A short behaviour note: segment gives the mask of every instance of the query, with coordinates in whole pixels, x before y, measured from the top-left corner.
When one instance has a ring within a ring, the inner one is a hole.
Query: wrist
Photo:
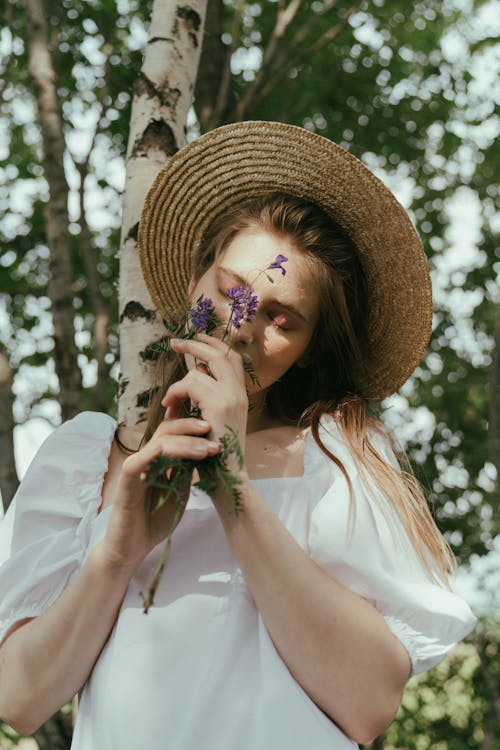
[[[228,491],[220,480],[219,482],[217,492],[213,501],[215,506],[222,518],[227,517],[229,518],[238,516],[240,512],[244,513],[250,495],[251,483],[246,469],[233,470],[231,474],[236,481],[234,488],[234,494]]]
[[[104,539],[96,544],[90,553],[88,558],[91,565],[102,575],[110,575],[116,580],[122,580],[127,584],[133,576],[141,563],[142,559],[133,561],[125,560],[111,551],[106,546]]]

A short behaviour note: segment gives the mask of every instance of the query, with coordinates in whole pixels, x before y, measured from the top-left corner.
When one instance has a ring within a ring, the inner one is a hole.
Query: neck
[[[280,422],[270,415],[266,407],[265,392],[260,392],[250,397],[249,402],[251,409],[249,412],[247,422],[247,434],[274,427],[280,426],[282,422]]]

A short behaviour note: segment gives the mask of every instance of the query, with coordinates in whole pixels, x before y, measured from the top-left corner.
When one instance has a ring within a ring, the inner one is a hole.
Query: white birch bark
[[[147,344],[164,333],[163,325],[156,315],[142,276],[137,250],[137,233],[141,210],[147,192],[157,174],[171,156],[185,143],[186,121],[193,94],[200,56],[207,0],[193,0],[186,4],[172,0],[154,0],[149,37],[142,68],[134,88],[127,155],[120,256],[120,282],[119,301],[120,323],[120,377],[118,418],[131,426],[145,417],[145,407],[151,386],[151,367],[140,355]]]

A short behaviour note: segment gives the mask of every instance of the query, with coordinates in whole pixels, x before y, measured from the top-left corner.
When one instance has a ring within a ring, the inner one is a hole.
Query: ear
[[[310,358],[306,352],[305,354],[300,357],[296,362],[296,365],[301,368],[306,368],[311,362]]]

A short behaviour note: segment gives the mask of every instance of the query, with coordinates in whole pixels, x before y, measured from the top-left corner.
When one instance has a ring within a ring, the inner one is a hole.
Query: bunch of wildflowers
[[[227,291],[227,295],[231,300],[232,312],[227,326],[233,326],[238,330],[241,326],[242,321],[248,322],[252,322],[256,315],[258,304],[258,298],[250,287],[246,289],[240,286],[236,286]]]
[[[187,312],[192,325],[196,330],[197,332],[204,331],[206,332],[218,324],[214,311],[213,301],[209,298],[204,298],[201,296],[197,301],[196,305]]]
[[[227,425],[229,431],[219,439],[220,448],[217,454],[196,460],[161,455],[151,462],[146,473],[147,485],[161,492],[152,509],[153,513],[171,499],[175,502],[174,519],[167,535],[162,553],[146,596],[142,595],[145,614],[153,603],[156,590],[167,559],[173,532],[182,515],[185,499],[185,493],[194,470],[198,472],[199,478],[195,486],[214,498],[219,485],[233,498],[235,512],[241,511],[241,496],[238,486],[238,481],[229,471],[227,463],[232,453],[236,456],[238,467],[242,469],[244,460],[237,434]],[[147,348],[151,354],[169,350],[169,342],[172,337],[190,339],[200,332],[211,333],[222,328],[222,323],[216,315],[213,300],[202,295],[187,312],[183,322],[176,324],[163,320],[169,334]],[[232,330],[241,328],[242,322],[252,322],[256,317],[259,301],[252,287],[236,286],[228,290],[230,312],[228,321],[222,334],[222,341],[231,340]],[[280,253],[267,268],[259,273],[264,273],[269,281],[275,281],[266,271],[277,269],[285,276],[286,271],[283,265],[288,259]],[[254,384],[258,384],[249,354],[242,353],[243,368]],[[194,406],[190,411],[190,416],[201,417],[200,409]]]

